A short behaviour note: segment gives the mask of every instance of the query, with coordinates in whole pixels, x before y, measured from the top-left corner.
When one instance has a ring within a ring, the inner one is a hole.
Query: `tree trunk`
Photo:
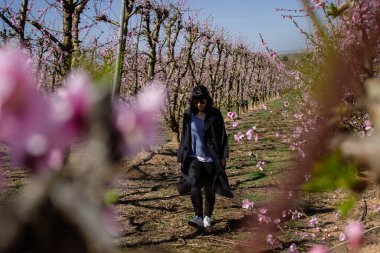
[[[74,11],[72,20],[73,22],[72,28],[73,50],[73,54],[71,66],[75,66],[79,65],[79,61],[81,56],[80,48],[79,33],[79,27],[81,15],[82,14],[84,9],[88,2],[88,0],[83,0],[76,6]]]
[[[26,18],[28,7],[28,0],[23,0],[22,3],[22,5],[20,9],[20,17],[19,28],[19,32],[18,34],[20,43],[22,46],[26,46],[25,35],[25,30]]]
[[[63,0],[62,2],[63,20],[63,43],[62,43],[65,49],[65,50],[62,55],[62,72],[63,76],[67,75],[67,74],[71,69],[72,60],[73,46],[72,30],[73,26],[73,19],[74,7],[73,0]]]

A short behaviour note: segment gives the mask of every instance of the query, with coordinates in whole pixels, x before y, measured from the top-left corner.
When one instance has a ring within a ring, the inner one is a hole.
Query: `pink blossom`
[[[372,124],[370,120],[365,120],[364,123],[364,130],[366,131],[370,131],[372,128]]]
[[[232,127],[235,128],[237,128],[239,124],[239,122],[235,121],[232,123]]]
[[[349,242],[348,243],[349,246],[352,250],[356,251],[360,249],[364,241],[364,227],[362,223],[357,221],[352,223],[351,223],[345,228],[344,232]]]
[[[262,172],[263,170],[263,168],[265,164],[266,163],[262,161],[258,161],[258,164],[257,162],[256,167],[260,169]]]
[[[341,241],[345,241],[346,239],[346,237],[344,233],[340,233],[339,236],[339,240]]]
[[[318,225],[318,221],[316,217],[315,216],[313,217],[312,218],[309,222],[313,227],[316,227]]]
[[[244,199],[242,203],[242,208],[245,209],[252,209],[254,205],[254,202],[247,199]]]
[[[325,4],[326,3],[322,0],[313,0],[311,1],[316,5],[314,6],[318,8],[318,9],[324,6]]]
[[[162,109],[165,94],[163,86],[158,83],[154,83],[142,90],[142,92],[138,94],[136,106],[119,104],[115,105],[115,116],[116,128],[122,137],[122,141],[120,143],[120,151],[125,154],[133,154],[150,145],[156,137],[157,131],[155,118]]]
[[[272,59],[275,59],[277,56],[277,52],[273,51],[271,51],[269,55]]]
[[[294,243],[292,243],[289,248],[289,251],[287,252],[292,253],[299,253],[299,251],[297,249],[297,245]]]
[[[310,249],[308,253],[328,253],[328,248],[322,245],[317,245],[315,246],[314,246]]]
[[[275,239],[272,234],[268,234],[270,235],[267,235],[266,241],[270,244],[273,245],[275,241]]]
[[[237,116],[236,112],[228,112],[227,115],[228,118],[232,120],[234,120],[238,117]]]
[[[239,134],[235,134],[234,137],[235,141],[238,141],[236,142],[241,143],[244,137],[244,136],[245,135],[240,132],[237,133]]]
[[[260,223],[264,223],[263,222],[267,224],[269,224],[271,222],[271,218],[268,216],[262,215],[264,214],[259,213],[258,216],[258,220]]]
[[[257,143],[258,139],[258,135],[259,134],[255,133],[253,129],[249,129],[246,133],[247,140],[249,140],[254,139]]]
[[[358,12],[354,12],[352,16],[352,19],[354,23],[358,23],[357,24],[362,22],[362,18],[360,13]]]
[[[13,163],[14,162],[19,165],[26,165],[34,171],[54,166],[56,168],[58,160],[56,154],[56,149],[61,150],[66,148],[71,141],[67,136],[60,123],[56,120],[55,115],[49,100],[44,98],[37,90],[34,82],[34,78],[32,74],[30,61],[26,59],[23,51],[4,49],[0,49],[0,100],[0,139],[10,146]]]
[[[53,109],[55,110],[54,115],[56,121],[64,125],[65,131],[66,133],[71,135],[72,138],[77,138],[83,135],[88,128],[89,116],[97,95],[90,79],[88,75],[83,72],[78,71],[70,74],[65,83],[65,85],[58,93],[59,97],[52,100]]]
[[[296,220],[302,217],[303,216],[302,213],[301,213],[296,210],[292,211],[293,210],[289,210],[292,215],[292,220]]]

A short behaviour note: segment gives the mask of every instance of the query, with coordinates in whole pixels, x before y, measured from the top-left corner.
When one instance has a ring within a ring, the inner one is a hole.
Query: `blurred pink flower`
[[[96,97],[96,93],[89,76],[83,72],[78,71],[70,74],[65,83],[65,85],[59,92],[57,97],[52,101],[55,119],[64,129],[63,131],[71,138],[77,138],[82,136],[88,128],[88,122],[91,110],[94,104]]]
[[[254,205],[254,202],[247,199],[244,199],[242,203],[242,208],[245,209],[252,209]]]
[[[124,232],[124,228],[121,225],[121,224],[116,221],[116,210],[115,208],[111,206],[108,206],[104,209],[103,214],[103,223],[107,231],[113,236],[119,236]]]
[[[157,126],[156,117],[161,111],[163,106],[165,93],[164,91],[164,87],[158,83],[153,83],[142,91],[137,97],[137,103],[134,105],[123,105],[119,104],[115,106],[116,127],[121,135],[122,136],[122,140],[120,144],[120,151],[124,154],[133,154],[138,152],[143,148],[147,148],[155,139],[157,135]]]
[[[232,123],[232,127],[235,128],[239,125],[239,122],[235,121]]]
[[[328,253],[328,248],[322,245],[316,245],[312,247],[309,251],[309,253]]]
[[[347,238],[348,242],[348,246],[354,251],[356,251],[360,249],[364,241],[364,227],[362,223],[357,221],[351,223],[345,228],[344,232]]]
[[[259,212],[263,214],[267,213],[268,210],[265,208],[261,208],[260,207]]]
[[[54,118],[54,114],[49,100],[44,98],[36,89],[32,73],[30,60],[25,59],[25,53],[19,50],[5,49],[0,49],[0,139],[4,141],[10,148],[13,162],[18,165],[25,165],[35,171],[49,167],[53,164],[56,166],[57,158],[53,159],[55,150],[65,148],[70,142],[63,132],[61,127]]]

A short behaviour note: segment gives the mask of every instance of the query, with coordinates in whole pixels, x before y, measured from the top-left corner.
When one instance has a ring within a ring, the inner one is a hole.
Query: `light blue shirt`
[[[203,137],[204,125],[204,120],[201,119],[195,115],[192,115],[191,122],[191,138],[192,142],[191,149],[189,156],[194,157],[195,157],[201,162],[213,162],[213,160],[209,152],[206,144]]]

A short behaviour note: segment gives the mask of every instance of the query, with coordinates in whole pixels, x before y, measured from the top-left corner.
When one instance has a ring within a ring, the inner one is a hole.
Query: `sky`
[[[260,32],[270,48],[276,51],[281,52],[286,51],[301,50],[305,48],[305,39],[300,33],[293,23],[288,19],[283,19],[280,14],[274,8],[300,9],[302,6],[300,0],[190,0],[192,9],[201,9],[205,16],[212,16],[214,25],[224,28],[231,36],[235,37],[242,36],[249,44],[253,44],[259,50],[261,46],[261,41],[259,35]],[[311,29],[308,20],[304,19],[298,22],[307,32]]]
[[[280,13],[275,10],[276,8],[295,9],[300,9],[302,6],[300,0],[188,0],[190,9],[195,10],[200,10],[204,18],[212,18],[212,23],[219,28],[223,28],[232,37],[233,41],[238,37],[242,37],[247,43],[257,50],[265,50],[261,45],[261,41],[259,35],[260,32],[271,49],[278,52],[299,51],[305,48],[305,38],[300,33],[293,23],[288,19],[283,19]],[[119,19],[120,7],[121,0],[111,0],[112,4],[110,18],[117,20]],[[309,32],[310,26],[307,19],[298,20],[300,26]],[[45,1],[36,1],[37,7],[42,8],[46,5]],[[5,0],[5,2],[12,2],[18,9],[21,1]],[[57,13],[50,13],[50,18],[52,22],[58,18]],[[102,25],[101,29],[111,29],[106,25]],[[95,14],[90,15],[92,20]],[[83,20],[88,17],[82,17]],[[60,21],[55,23],[60,24]]]

